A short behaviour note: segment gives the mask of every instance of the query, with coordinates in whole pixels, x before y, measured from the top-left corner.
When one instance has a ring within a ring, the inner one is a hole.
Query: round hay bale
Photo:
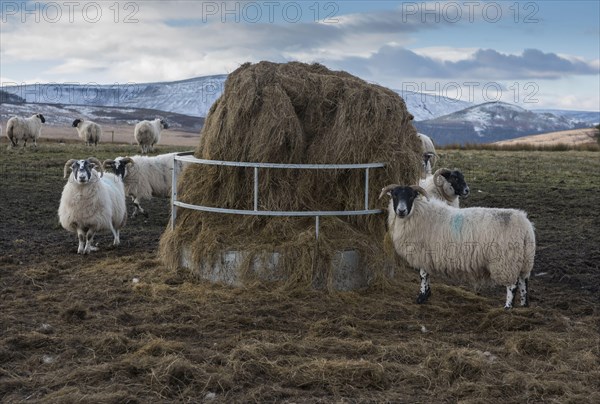
[[[350,164],[384,162],[387,167],[370,170],[369,193],[369,209],[384,207],[384,203],[377,200],[381,188],[390,183],[412,184],[418,182],[421,165],[421,145],[403,99],[393,91],[364,81],[345,72],[332,71],[319,64],[261,62],[253,65],[246,63],[229,75],[222,95],[211,108],[201,132],[200,142],[194,154],[197,158],[217,160],[298,164]],[[169,225],[161,238],[160,257],[170,268],[189,267],[201,277],[233,284],[247,284],[254,281],[278,281],[288,285],[352,289],[389,278],[393,271],[384,253],[385,215],[321,217],[319,239],[315,238],[315,219],[311,217],[267,217],[220,214],[178,209],[175,230]],[[261,169],[259,173],[259,209],[289,211],[364,210],[364,170]],[[244,168],[187,164],[178,182],[178,200],[188,203],[223,208],[253,210],[253,168]],[[348,265],[359,269],[361,280],[355,285],[336,278],[348,271]]]

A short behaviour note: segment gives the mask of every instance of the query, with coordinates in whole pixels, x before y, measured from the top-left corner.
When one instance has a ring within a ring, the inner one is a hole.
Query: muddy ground
[[[65,160],[93,155],[101,159],[136,152],[134,146],[102,145],[93,151],[81,145],[42,143],[37,151],[6,150],[5,138],[0,147],[0,402],[43,402],[136,403],[163,402],[470,402],[474,403],[509,402],[600,402],[600,176],[600,160],[594,152],[531,152],[441,151],[441,165],[462,168],[474,194],[462,205],[524,208],[535,224],[538,246],[531,283],[531,307],[503,311],[504,291],[502,287],[476,291],[466,286],[452,286],[432,278],[432,297],[426,305],[415,305],[418,283],[417,273],[401,273],[394,288],[341,293],[303,290],[285,291],[263,287],[236,289],[201,282],[186,273],[167,271],[156,257],[158,240],[169,219],[169,201],[158,199],[145,203],[151,217],[131,219],[123,231],[119,248],[111,247],[112,235],[97,236],[100,250],[85,258],[76,254],[77,238],[60,227],[56,214],[64,181],[62,171]],[[161,153],[177,149],[162,146]]]

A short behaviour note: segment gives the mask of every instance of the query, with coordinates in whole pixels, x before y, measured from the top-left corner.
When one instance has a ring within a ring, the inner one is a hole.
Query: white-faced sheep
[[[10,140],[13,147],[16,147],[21,139],[24,141],[23,147],[25,147],[28,140],[32,139],[34,146],[37,146],[37,140],[41,134],[42,126],[46,121],[43,115],[38,113],[28,118],[12,117],[8,120],[7,124],[6,135]]]
[[[168,129],[168,125],[165,120],[158,118],[152,121],[145,120],[137,123],[134,129],[134,136],[138,144],[141,148],[141,153],[146,154],[150,151],[154,151],[154,145],[159,143],[162,129]]]
[[[425,180],[421,180],[419,185],[426,190],[429,195],[433,197],[445,201],[449,206],[459,207],[459,197],[468,197],[470,190],[461,171],[455,170],[452,171],[445,168],[440,168],[432,176],[428,176]]]
[[[144,199],[148,199],[152,197],[170,197],[172,189],[172,175],[175,153],[170,153],[151,157],[147,156],[118,157],[113,160],[105,160],[103,164],[104,168],[113,172],[122,179],[125,187],[126,195],[131,196],[135,206],[131,217],[135,217],[138,211],[148,218],[148,214],[141,206],[140,201]],[[178,162],[180,168],[182,162]]]
[[[113,245],[120,245],[119,231],[125,225],[127,216],[123,182],[116,176],[109,173],[104,175],[100,161],[95,158],[89,158],[85,160],[78,160],[72,159],[66,162],[64,169],[65,178],[69,169],[71,173],[63,190],[58,213],[60,222],[63,228],[71,232],[76,232],[78,236],[78,254],[87,254],[98,249],[92,245],[95,233],[100,231],[109,230],[113,233],[114,238]]]
[[[424,178],[432,173],[432,168],[435,164],[437,160],[437,156],[435,148],[432,139],[428,136],[421,133],[417,133],[417,135],[421,141],[422,147],[422,157],[423,161],[422,174],[422,178]]]
[[[78,119],[73,120],[72,126],[76,128],[78,133],[78,136],[85,141],[86,145],[97,145],[99,141],[102,134],[102,130],[100,125],[94,122],[88,120]]]
[[[429,273],[440,274],[457,279],[473,281],[492,281],[497,284],[506,286],[507,293],[505,309],[513,308],[517,287],[520,293],[520,302],[522,306],[528,306],[528,280],[533,267],[535,251],[535,239],[534,228],[524,211],[512,209],[483,208],[479,207],[459,209],[448,205],[438,199],[429,199],[425,190],[418,186],[405,186],[391,185],[383,188],[380,197],[387,193],[390,197],[388,216],[388,226],[395,250],[412,268],[420,268],[421,286],[416,303],[423,303],[430,297]]]

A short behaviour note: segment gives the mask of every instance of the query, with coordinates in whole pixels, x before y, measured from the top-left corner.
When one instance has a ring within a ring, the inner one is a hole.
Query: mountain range
[[[0,103],[7,104],[13,103],[44,104],[49,108],[59,108],[68,109],[63,115],[65,122],[75,113],[93,119],[96,115],[109,119],[113,117],[132,122],[157,116],[173,119],[182,130],[198,131],[211,106],[223,92],[227,75],[214,75],[171,82],[113,84],[109,85],[87,84],[34,84],[15,86],[4,85],[0,91]],[[593,126],[600,122],[600,112],[553,110],[528,110],[515,105],[499,102],[477,104],[424,93],[394,90],[405,99],[408,110],[415,116],[415,125],[419,131],[429,135],[439,144],[458,143],[484,143],[547,132]],[[7,111],[4,104],[1,116]]]
[[[555,111],[554,113],[528,110],[515,105],[502,102],[489,102],[464,109],[450,114],[427,120],[414,123],[418,131],[429,135],[436,144],[445,145],[443,144],[487,143],[530,135],[552,132],[570,129],[585,128],[598,124],[600,113],[582,112],[570,115],[570,111]]]

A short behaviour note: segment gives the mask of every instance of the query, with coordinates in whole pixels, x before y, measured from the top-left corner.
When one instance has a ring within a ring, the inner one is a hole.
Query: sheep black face
[[[95,164],[91,163],[86,160],[79,160],[72,163],[71,168],[73,173],[73,177],[78,183],[83,184],[89,182],[92,176],[91,170],[95,167]]]
[[[72,124],[72,127],[76,127],[83,121],[80,119],[75,119]]]
[[[35,115],[40,119],[42,123],[45,123],[45,119],[43,115],[39,113]]]
[[[165,120],[161,119],[160,122],[163,127],[163,129],[168,129],[168,127],[169,127],[167,122]]]
[[[111,168],[117,176],[123,179],[128,175],[129,166],[133,164],[133,160],[131,158],[127,157],[123,158],[124,157],[118,157],[114,160],[114,164],[111,164]]]
[[[409,187],[396,187],[389,192],[390,197],[392,198],[394,211],[398,217],[402,218],[406,217],[411,213],[414,201],[419,194],[413,189]]]
[[[450,171],[449,170],[441,173],[441,174],[448,182],[451,186],[453,190],[455,195],[462,197],[467,197],[470,191],[470,190],[466,182],[462,173],[458,170]]]
[[[103,170],[100,161],[93,157],[91,157],[85,160],[79,160],[71,159],[67,161],[64,167],[64,177],[67,178],[67,170],[70,168],[72,172],[73,179],[80,184],[85,184],[89,182],[94,178],[92,170],[96,170],[100,172],[100,176],[103,176]]]

